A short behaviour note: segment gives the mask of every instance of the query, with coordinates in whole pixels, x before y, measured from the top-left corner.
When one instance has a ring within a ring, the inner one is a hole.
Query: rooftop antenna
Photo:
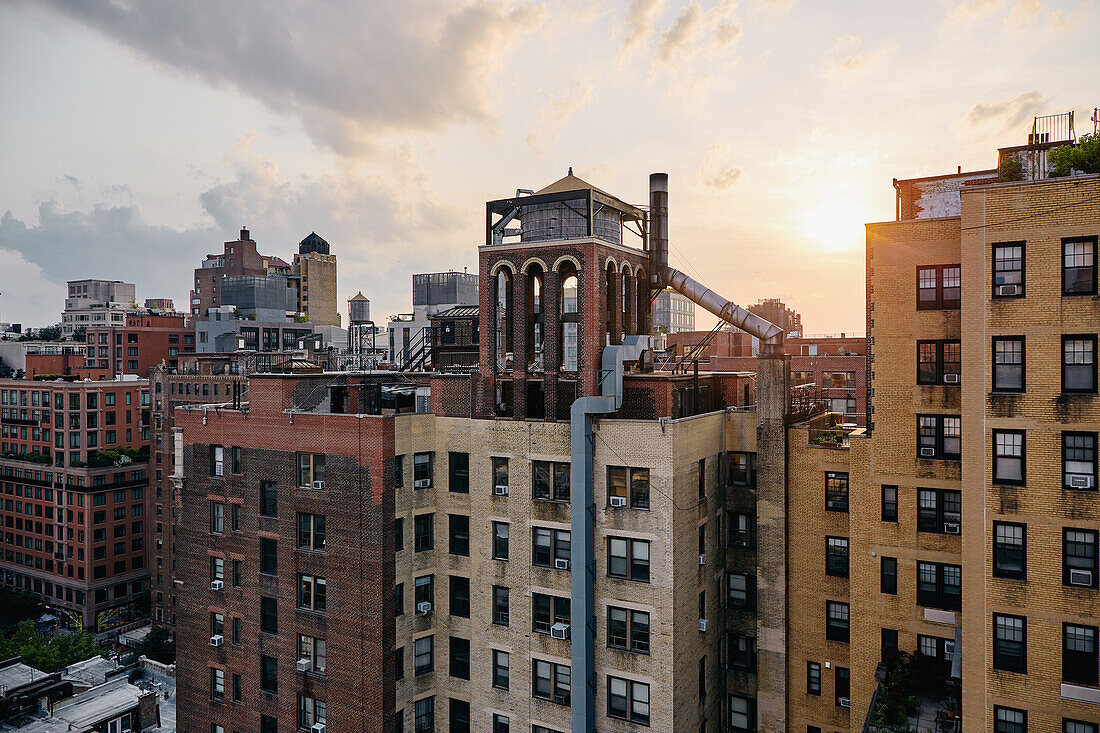
[[[1096,107],[1098,108],[1094,108],[1094,113],[1090,120],[1094,122],[1094,135],[1100,134],[1100,107]]]
[[[568,175],[571,176],[573,175],[573,170],[572,166],[569,166],[568,171]]]

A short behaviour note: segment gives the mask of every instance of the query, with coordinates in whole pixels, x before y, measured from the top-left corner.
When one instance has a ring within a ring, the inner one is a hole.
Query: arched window
[[[561,283],[561,291],[559,300],[561,307],[561,327],[562,361],[561,368],[566,371],[577,371],[578,367],[579,339],[578,309],[579,297],[579,281],[571,264],[567,263],[560,269]]]
[[[510,273],[502,268],[496,276],[495,308],[496,312],[496,320],[494,330],[494,334],[496,341],[496,363],[498,371],[504,371],[508,369],[509,352],[511,348],[510,328],[511,324],[511,310],[509,306],[511,298],[511,280]]]

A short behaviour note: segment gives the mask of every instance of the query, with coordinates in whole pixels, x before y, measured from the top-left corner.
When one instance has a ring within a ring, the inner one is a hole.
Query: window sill
[[[651,652],[649,651],[642,651],[606,644],[607,649],[637,656],[650,656]]]

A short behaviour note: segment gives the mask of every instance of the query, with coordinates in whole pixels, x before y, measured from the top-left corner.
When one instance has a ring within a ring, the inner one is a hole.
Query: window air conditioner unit
[[[700,553],[699,556],[699,565],[702,566],[706,564],[706,554],[704,553]]]
[[[1083,570],[1071,569],[1069,572],[1069,581],[1071,585],[1082,586],[1092,586],[1092,572]]]
[[[568,639],[570,635],[570,625],[565,623],[558,622],[552,625],[550,629],[550,633],[553,638],[560,639]]]
[[[321,490],[325,489],[325,481],[321,480],[316,480],[311,483],[314,490]]]
[[[210,645],[215,647],[219,647],[223,645],[224,639],[222,635],[214,635],[210,637]]]
[[[706,632],[708,628],[709,623],[708,619],[699,619],[698,622],[699,632]]]
[[[210,589],[213,591],[221,591],[224,587],[224,582],[220,580],[215,580],[210,582]]]
[[[418,479],[414,481],[414,488],[426,488],[430,487],[431,481],[430,479]]]
[[[954,522],[945,522],[944,525],[944,533],[949,534],[960,534],[961,528],[960,523]]]
[[[554,563],[555,569],[564,570],[569,570],[570,566],[570,561],[567,559],[559,558],[555,558]]]
[[[935,448],[924,447],[920,448],[919,455],[922,457],[934,457],[935,453]]]
[[[297,671],[302,672],[306,672],[310,670],[312,665],[310,658],[302,658],[297,661],[296,665]]]
[[[326,733],[326,727],[325,723],[316,723],[311,726],[311,733]]]
[[[609,500],[610,507],[626,507],[626,498],[621,496],[611,496]]]
[[[1070,475],[1068,484],[1071,488],[1082,489],[1091,489],[1094,484],[1094,477],[1090,475]]]
[[[1014,296],[1020,294],[1020,286],[1015,284],[1011,285],[998,285],[997,292],[999,296]]]
[[[847,708],[851,708],[851,702],[850,697],[841,697],[837,699],[837,701],[840,707]]]
[[[947,384],[958,384],[960,380],[960,375],[956,373],[948,373],[944,374],[943,381]]]
[[[508,496],[509,492],[509,485],[496,485],[493,492],[495,496]]]
[[[418,615],[424,615],[431,612],[432,608],[432,603],[427,601],[417,603],[416,607],[416,611]]]

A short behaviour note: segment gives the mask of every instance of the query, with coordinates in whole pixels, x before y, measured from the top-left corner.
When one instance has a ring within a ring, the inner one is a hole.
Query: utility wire
[[[960,231],[968,231],[1000,226],[1017,222],[1055,212],[1094,201],[1100,201],[1100,196],[1095,196],[1067,204],[1036,212],[1034,212],[1010,219],[967,227],[962,227]]]
[[[704,501],[702,500],[693,505],[684,507],[679,505],[674,498],[657,487],[650,481],[650,488],[665,497],[673,505],[675,509],[682,511],[689,511],[703,505]],[[628,461],[615,451],[607,442],[603,440],[599,433],[594,431],[595,436],[619,461],[622,466],[630,465]]]

